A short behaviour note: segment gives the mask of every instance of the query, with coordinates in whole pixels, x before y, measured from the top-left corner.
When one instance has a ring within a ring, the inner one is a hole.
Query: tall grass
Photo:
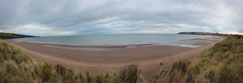
[[[169,83],[219,83],[243,83],[243,37],[239,36],[234,36],[236,37],[229,37],[223,41],[218,43],[213,47],[205,51],[202,55],[199,62],[190,64],[190,60],[182,60],[175,63],[174,64],[172,68],[168,70],[162,70],[153,76],[153,82],[156,83],[162,83],[160,82]]]
[[[30,58],[31,57],[25,55],[21,50],[13,46],[8,44],[5,42],[1,40],[0,41],[0,83],[17,83],[15,82],[22,83],[30,83],[34,81],[37,77],[37,75],[39,74],[35,73],[36,69],[35,67],[38,67],[43,64],[42,63],[34,60]]]

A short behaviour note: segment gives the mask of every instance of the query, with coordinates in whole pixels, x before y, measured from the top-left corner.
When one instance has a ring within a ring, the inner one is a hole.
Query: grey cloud
[[[57,30],[72,30],[78,34],[95,33],[93,34],[102,33],[134,33],[138,32],[142,30],[161,30],[160,34],[161,33],[169,33],[168,31],[175,33],[181,31],[196,31],[198,30],[223,32],[229,28],[234,31],[239,32],[243,32],[243,30],[241,27],[243,18],[239,16],[243,13],[241,4],[243,4],[243,2],[239,0],[176,0],[126,0],[128,1],[120,0],[65,0],[20,0],[1,0],[0,3],[0,30],[12,29],[11,27],[28,25],[29,24],[37,24]],[[221,14],[221,12],[229,12],[230,15]],[[100,20],[103,22],[96,22]],[[115,17],[117,19],[111,19]],[[232,19],[228,18],[232,17]]]

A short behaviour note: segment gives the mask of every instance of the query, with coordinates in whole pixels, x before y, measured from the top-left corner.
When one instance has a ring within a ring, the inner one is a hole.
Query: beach
[[[44,62],[53,66],[57,64],[61,64],[75,71],[88,72],[94,75],[103,72],[101,73],[108,72],[106,73],[114,72],[118,72],[126,66],[131,65],[138,65],[138,67],[141,72],[146,80],[151,80],[153,74],[162,69],[167,69],[171,67],[174,62],[184,58],[189,58],[196,61],[201,52],[211,47],[216,43],[221,41],[225,38],[215,36],[208,38],[198,38],[185,40],[181,40],[181,42],[193,43],[194,45],[198,45],[201,47],[195,48],[186,47],[180,46],[161,45],[151,44],[141,44],[127,45],[93,46],[81,46],[73,45],[51,44],[40,43],[26,42],[16,42],[12,40],[6,40],[11,44],[16,46],[20,48],[28,55],[36,59]],[[163,63],[163,65],[160,64]]]

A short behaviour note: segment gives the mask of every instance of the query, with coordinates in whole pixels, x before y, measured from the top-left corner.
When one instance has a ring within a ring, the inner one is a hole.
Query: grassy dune
[[[213,47],[203,52],[198,62],[193,62],[187,59],[181,60],[177,62],[174,63],[171,69],[167,70],[162,70],[155,75],[153,77],[153,83],[162,83],[160,82],[167,83],[243,83],[243,37],[239,36],[235,36],[233,37],[229,37],[223,41],[218,43]]]
[[[91,76],[88,72],[74,72],[71,70],[66,68],[61,65],[56,65],[54,69],[49,65],[31,58],[23,53],[21,50],[9,44],[2,40],[0,40],[0,83],[51,83],[146,83],[146,82],[140,74],[138,69],[136,65],[132,65],[125,68],[121,72],[115,73],[106,74],[106,73],[95,76]]]

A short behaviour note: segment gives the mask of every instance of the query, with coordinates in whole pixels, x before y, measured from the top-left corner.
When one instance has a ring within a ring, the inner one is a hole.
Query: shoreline
[[[173,42],[174,43],[163,42],[165,40],[171,40],[169,39],[164,39],[162,38],[163,40],[160,39],[160,40],[155,39],[155,40],[151,42],[152,41],[148,42],[139,42],[142,41],[145,41],[140,39],[139,38],[140,41],[124,41],[126,43],[116,43],[119,42],[124,42],[122,41],[114,41],[112,42],[102,41],[107,43],[101,43],[97,42],[85,43],[88,42],[93,41],[91,40],[87,41],[83,40],[81,41],[85,41],[83,43],[79,42],[58,42],[60,41],[64,41],[59,38],[57,38],[57,41],[53,40],[47,41],[49,40],[45,41],[45,40],[49,38],[47,37],[43,37],[44,41],[43,42],[41,38],[39,39],[34,39],[30,40],[26,39],[28,40],[22,39],[24,40],[19,39],[15,39],[11,41],[22,42],[34,43],[45,44],[56,45],[60,46],[64,46],[81,47],[79,46],[84,47],[103,47],[101,48],[105,47],[109,48],[112,47],[116,48],[117,47],[132,46],[149,45],[165,45],[174,46],[178,46],[180,45],[176,45],[179,43],[174,41],[187,40],[188,40],[196,38],[202,39],[206,39],[215,37],[216,36],[211,36],[197,37],[191,38],[189,37],[188,39],[187,36],[184,37],[186,37],[185,39],[181,39],[179,38],[179,40],[175,38],[174,37],[173,41],[169,41],[169,42]],[[99,39],[95,38],[98,39],[94,41],[96,41],[105,40],[103,39]],[[177,35],[179,34],[164,34],[167,35]],[[129,38],[127,39],[122,39],[125,40],[129,40]],[[146,39],[145,37],[145,40],[149,40],[148,38]],[[157,35],[155,34],[150,34],[153,35]],[[195,36],[193,35],[192,35],[190,36]],[[154,39],[154,37],[151,38]],[[179,47],[184,47],[182,46],[181,46]],[[180,37],[181,36],[177,36],[179,37]],[[57,37],[59,37],[58,35]],[[68,38],[67,40],[69,40]]]
[[[106,48],[119,49],[117,50],[105,50],[99,51],[75,50],[65,49],[45,47],[42,45],[54,45],[52,44],[35,43],[25,42],[16,42],[10,41],[8,40],[9,43],[16,46],[20,48],[28,55],[34,58],[42,61],[53,66],[57,64],[61,64],[75,71],[89,72],[92,74],[97,74],[103,72],[118,72],[126,66],[136,64],[139,68],[146,80],[150,79],[154,73],[162,69],[166,69],[170,68],[174,61],[176,61],[180,59],[187,58],[193,59],[200,54],[200,52],[206,49],[211,47],[216,43],[221,41],[225,38],[220,38],[216,39],[211,42],[206,42],[202,43],[203,41],[207,41],[209,40],[199,39],[193,39],[201,42],[197,42],[197,44],[202,46],[198,48],[190,48],[174,46],[158,45],[146,46],[144,47],[140,45],[138,47],[134,48],[123,48],[126,46],[111,47],[107,46],[102,48]],[[164,63],[161,67],[160,63],[162,62]],[[82,49],[82,46],[73,46],[76,47],[81,47]],[[63,46],[68,46],[66,45],[60,45]],[[69,45],[68,47],[73,47]],[[189,40],[187,41],[191,41],[193,40]],[[120,55],[118,54],[116,53],[120,53]],[[111,54],[111,55],[107,55],[107,54]],[[103,47],[98,47],[101,48]],[[111,61],[106,61],[109,60]]]
[[[145,51],[149,51],[155,50],[155,51],[154,52],[161,50],[164,52],[158,56],[156,57],[163,57],[167,56],[164,54],[176,54],[181,52],[177,50],[184,49],[182,50],[187,51],[188,51],[194,48],[181,47],[177,46],[159,45],[152,45],[147,46],[147,44],[141,45],[136,45],[136,47],[134,48],[127,48],[127,46],[131,46],[130,45],[119,46],[79,46],[61,45],[51,44],[35,43],[23,42],[19,42],[7,41],[10,43],[22,49],[28,53],[30,52],[31,55],[33,55],[32,52],[40,54],[44,56],[48,56],[58,58],[63,58],[61,57],[53,56],[52,53],[47,54],[42,53],[45,52],[51,52],[49,51],[55,52],[59,52],[57,51],[64,52],[62,51],[69,52],[66,54],[72,53],[72,52],[76,55],[71,55],[73,56],[77,55],[78,56],[83,56],[86,54],[96,54],[94,55],[90,55],[88,58],[91,56],[94,56],[99,57],[102,55],[103,57],[106,56],[111,57],[116,55],[113,55],[112,54],[115,54],[111,52],[119,52],[125,55],[117,55],[115,56],[119,57],[128,58],[129,56],[127,55],[137,56],[141,57],[145,54],[141,55],[141,51],[139,54],[133,54],[135,55],[129,54],[131,53],[138,52],[142,50],[143,52]],[[73,47],[84,48],[88,47],[97,48],[108,48],[112,50],[97,50],[99,51],[93,50],[74,50],[74,49],[50,47],[46,46],[47,45],[60,46],[69,47]],[[93,63],[98,64],[102,63],[104,61],[100,62],[85,61],[79,60],[75,60],[75,58],[73,58],[69,56],[70,57],[66,57],[66,59],[70,59],[76,61]],[[38,51],[34,49],[28,49],[31,48],[37,48],[38,50],[47,49],[49,50],[45,50],[42,52]],[[128,63],[127,61],[123,62],[119,61],[118,63]],[[64,56],[60,54],[62,53],[56,54],[57,53],[53,53],[55,55],[59,55]],[[176,50],[179,52],[169,53],[172,51],[176,51]],[[123,53],[125,52],[129,53],[128,54]],[[104,54],[97,54],[99,53],[103,53]],[[111,55],[105,55],[106,54],[111,54]],[[113,62],[112,64],[117,64]],[[77,54],[78,53],[83,53],[81,54]],[[160,50],[156,50],[154,49],[158,49]],[[153,58],[156,56],[152,56]],[[165,52],[167,51],[169,51],[170,52]],[[134,46],[135,45],[131,45],[132,46]],[[147,56],[146,59],[148,59]],[[109,63],[111,62],[106,62]],[[134,62],[133,60],[132,62]],[[97,53],[94,53],[95,52]]]
[[[79,47],[86,48],[84,47],[90,48],[88,47],[93,48],[128,48],[132,46],[136,47],[151,46],[171,46],[184,47],[188,47],[186,46],[174,44],[165,44],[153,43],[137,44],[128,44],[122,45],[124,44],[120,45],[78,45],[72,44],[52,43],[39,42],[25,41],[21,41],[9,39],[7,39],[8,42],[17,43],[25,43],[34,44],[49,45],[57,46],[66,47]],[[200,40],[207,41],[211,41],[216,40],[211,38],[220,38],[216,36],[210,36],[212,37],[200,38],[196,38],[190,39],[180,40],[176,43],[180,43],[180,44],[184,42],[189,42],[191,41],[193,43],[192,41],[198,40],[202,41]],[[194,42],[194,44],[196,47],[200,47],[201,46],[197,46],[195,45],[199,45],[202,43],[198,42]],[[194,47],[190,47],[188,48],[192,48]]]

